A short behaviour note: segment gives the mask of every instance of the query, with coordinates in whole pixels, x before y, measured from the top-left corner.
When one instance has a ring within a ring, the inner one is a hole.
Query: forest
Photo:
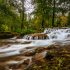
[[[14,32],[26,34],[38,32],[42,32],[45,28],[58,27],[70,27],[70,1],[68,0],[31,0],[29,3],[29,0],[0,0],[0,32]],[[31,5],[33,7],[30,7],[30,3]]]

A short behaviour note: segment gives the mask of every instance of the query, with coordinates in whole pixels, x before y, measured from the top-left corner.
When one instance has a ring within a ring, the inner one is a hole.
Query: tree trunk
[[[55,18],[55,0],[53,2],[53,11],[52,22],[52,26],[54,26]]]
[[[43,17],[41,24],[42,25],[42,29],[44,29],[44,22],[45,24],[44,19]]]
[[[21,32],[23,30],[24,26],[24,12],[22,10],[22,12],[21,16],[22,14],[21,19]]]
[[[21,0],[22,4],[22,8],[21,15],[21,33],[24,27],[24,0]]]

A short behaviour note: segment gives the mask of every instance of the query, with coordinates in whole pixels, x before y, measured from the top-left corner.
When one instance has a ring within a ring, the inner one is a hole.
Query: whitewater
[[[43,47],[44,46],[49,47],[47,46],[57,43],[55,42],[59,42],[62,44],[60,45],[65,45],[70,43],[70,28],[60,28],[62,29],[56,28],[47,28],[44,30],[45,31],[41,33],[46,34],[47,34],[48,38],[44,40],[39,40],[35,39],[37,40],[33,40],[32,41],[31,36],[29,40],[26,39],[27,35],[25,36],[21,39],[17,39],[16,37],[9,39],[5,40],[7,41],[14,42],[18,42],[18,45],[17,43],[3,46],[0,46],[0,59],[2,57],[6,57],[10,56],[17,55],[21,54],[22,49],[25,53],[25,51],[30,51],[38,47]],[[31,43],[23,44],[26,42],[30,42]],[[28,48],[30,49],[27,49]]]

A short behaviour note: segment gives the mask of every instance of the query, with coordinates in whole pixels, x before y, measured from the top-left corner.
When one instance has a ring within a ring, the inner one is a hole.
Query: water
[[[70,28],[66,28],[68,29],[49,29],[49,32],[48,29],[45,29],[44,32],[45,34],[46,32],[49,37],[49,39],[53,39],[60,40],[65,40],[70,38]]]
[[[70,43],[70,28],[66,28],[66,29],[56,29],[56,28],[52,29],[50,27],[49,29],[45,29],[43,33],[48,35],[48,39],[45,39],[45,40],[33,40],[31,39],[31,36],[28,36],[26,35],[25,37],[22,38],[22,39],[16,39],[16,38],[15,39],[13,38],[11,39],[5,40],[8,41],[8,42],[11,41],[11,42],[18,42],[18,44],[15,43],[15,44],[11,44],[9,46],[8,45],[5,45],[5,46],[1,46],[1,48],[0,48],[0,59],[1,57],[8,57],[8,56],[18,55],[18,54],[21,54],[21,52],[19,51],[24,50],[24,51],[27,51],[28,49],[26,49],[26,47],[33,47],[33,48],[36,48],[36,47],[41,47],[41,46],[49,46],[49,45],[55,44],[56,42],[59,42],[62,43],[63,46],[63,45],[68,43],[69,44]],[[24,44],[25,42],[30,42],[30,43]],[[30,37],[30,39],[29,40],[27,40],[28,37]],[[5,47],[4,49],[3,47]],[[32,48],[29,48],[32,49]],[[8,47],[7,47],[8,46]]]

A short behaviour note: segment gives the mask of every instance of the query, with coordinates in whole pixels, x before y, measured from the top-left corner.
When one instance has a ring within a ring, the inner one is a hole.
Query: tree
[[[24,1],[26,0],[21,0],[22,4],[22,8],[21,15],[22,15],[21,22],[21,32],[23,30],[24,26],[24,11],[25,13],[24,5]]]
[[[55,4],[55,0],[53,0],[53,11],[52,22],[52,26],[54,26],[55,16],[55,7],[56,9]]]
[[[1,30],[4,31],[4,29],[10,31],[15,31],[16,27],[19,27],[18,23],[20,23],[19,17],[18,16],[12,9],[9,5],[10,4],[6,4],[6,1],[0,1],[0,20],[1,24],[0,22],[1,28]],[[6,26],[7,29],[5,29]],[[4,2],[5,2],[5,3],[4,4]],[[14,21],[14,19],[15,19],[15,20]]]
[[[48,5],[50,1],[48,0],[34,0],[35,8],[35,10],[34,14],[35,12],[35,17],[39,17],[40,16],[41,17],[40,22],[41,20],[40,25],[41,23],[41,28],[44,29],[45,28],[45,24],[47,24],[46,21],[47,20],[48,21],[50,14],[49,12],[51,12],[51,8],[50,5],[52,4]]]
[[[51,26],[56,26],[56,22],[57,22],[56,20],[59,18],[61,12],[62,13],[62,15],[65,15],[70,10],[70,0],[34,0],[34,3],[35,3],[35,14],[36,14],[36,16],[42,16],[43,17],[41,20],[42,22],[41,22],[42,28],[43,28],[44,25],[46,20],[48,21],[49,25],[51,25]],[[48,19],[52,19],[52,22],[51,22],[51,20]],[[52,23],[52,24],[51,24]]]
[[[70,26],[70,13],[69,11],[68,18],[68,26]]]

